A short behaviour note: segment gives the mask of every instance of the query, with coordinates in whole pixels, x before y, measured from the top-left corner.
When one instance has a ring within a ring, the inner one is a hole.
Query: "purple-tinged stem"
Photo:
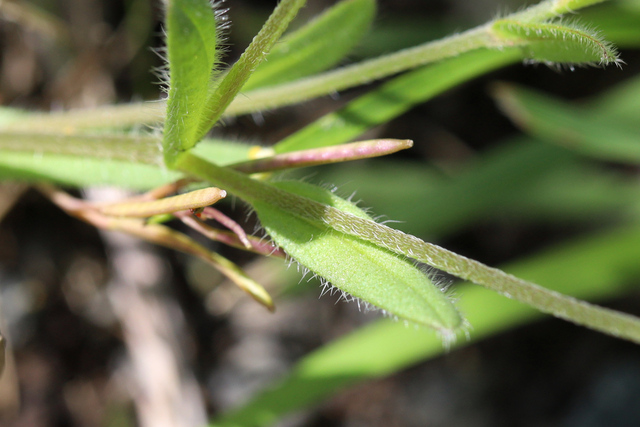
[[[251,249],[252,245],[249,241],[246,233],[242,227],[236,222],[218,210],[214,208],[210,207],[205,207],[202,212],[201,216],[208,219],[213,219],[217,221],[224,226],[231,230],[238,238],[247,249]]]
[[[230,167],[238,171],[246,173],[254,173],[312,166],[376,157],[394,153],[401,150],[410,148],[413,144],[412,140],[378,139],[326,147],[291,152],[235,164]]]

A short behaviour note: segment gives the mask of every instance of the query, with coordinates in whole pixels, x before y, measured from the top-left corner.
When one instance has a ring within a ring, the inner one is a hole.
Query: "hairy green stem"
[[[495,36],[489,30],[491,23],[439,40],[433,41],[394,53],[293,82],[247,92],[240,96],[236,96],[224,111],[223,116],[233,116],[293,104],[373,81],[399,72],[458,55],[467,51],[482,48],[502,48],[513,45]],[[157,102],[105,107],[93,110],[72,111],[51,116],[37,115],[38,129],[46,131],[56,131],[125,126],[130,126],[141,123],[158,123],[164,119],[165,102]],[[531,22],[539,22],[607,0],[549,0],[502,18],[516,19]],[[2,127],[7,130],[24,131],[32,131],[34,116],[28,115],[23,119],[19,119]]]
[[[495,48],[500,49],[517,46],[514,42],[492,31],[492,21],[483,25],[458,34],[379,57],[293,82],[248,92],[245,97],[238,98],[230,105],[225,114],[232,116],[293,104],[370,82],[407,70],[457,56],[463,53],[482,48]],[[538,22],[606,0],[553,0],[544,2],[506,17],[525,21]]]
[[[6,150],[20,152],[29,152],[37,154],[46,153],[119,160],[148,164],[162,165],[162,158],[159,148],[159,138],[148,136],[124,135],[68,135],[63,133],[51,134],[36,133],[31,129],[32,133],[12,132],[0,132],[0,150]]]
[[[236,115],[293,104],[367,83],[413,68],[456,56],[462,53],[481,48],[496,45],[495,41],[484,26],[449,37],[341,68],[314,76],[298,80],[294,82],[252,91],[237,99],[229,107],[225,113],[227,115]]]
[[[626,339],[640,344],[640,318],[590,304],[544,288],[501,271],[421,240],[415,237],[363,218],[359,218],[329,206],[275,188],[267,184],[255,181],[240,173],[213,165],[193,155],[187,154],[179,159],[177,165],[180,169],[228,190],[248,202],[259,200],[275,204],[296,216],[312,222],[322,222],[340,232],[372,242],[395,253],[415,259],[464,279],[500,293],[505,296],[525,303],[541,311],[586,327],[614,336]]]
[[[143,124],[156,124],[164,121],[167,105],[165,101],[150,102],[103,106],[91,109],[78,109],[61,112],[43,113],[29,113],[25,112],[10,122],[2,125],[2,131],[32,133],[36,131],[40,133],[51,133],[62,132],[71,135],[91,129],[121,128]]]

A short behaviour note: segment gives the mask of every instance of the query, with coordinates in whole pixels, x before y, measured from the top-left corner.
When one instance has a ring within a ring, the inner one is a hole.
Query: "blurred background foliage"
[[[104,234],[69,217],[23,186],[3,184],[0,204],[0,302],[2,329],[10,344],[10,361],[0,384],[0,418],[6,426],[105,426],[144,425],[155,412],[158,425],[197,425],[239,407],[219,421],[228,425],[268,425],[285,415],[280,425],[303,426],[634,426],[640,424],[640,354],[637,346],[553,319],[544,318],[521,305],[474,287],[452,287],[471,323],[469,342],[443,355],[439,339],[429,331],[407,329],[328,294],[319,299],[320,286],[277,260],[257,259],[228,247],[215,248],[235,261],[276,295],[277,313],[272,315],[230,287],[217,273],[193,258]],[[387,137],[414,139],[414,149],[382,159],[304,170],[291,176],[336,186],[339,194],[354,197],[402,230],[527,279],[631,313],[640,314],[638,287],[640,274],[638,158],[640,99],[640,4],[636,1],[615,1],[579,14],[620,46],[625,65],[620,69],[587,68],[558,70],[544,66],[516,64],[461,85],[371,131],[361,138]],[[162,46],[162,4],[145,0],[42,0],[0,2],[0,102],[4,106],[46,111],[157,99],[161,93],[151,70],[163,64],[153,49]],[[499,12],[523,7],[521,1],[381,0],[373,32],[347,60],[354,61],[449,34],[485,22]],[[270,145],[370,89],[359,88],[301,105],[227,121],[217,135]],[[233,61],[262,25],[276,2],[227,0],[232,28],[227,36],[228,62]],[[253,230],[256,221],[239,202],[230,200],[222,208]],[[161,324],[174,338],[151,340],[143,324]],[[312,17],[334,2],[310,0],[299,21]],[[130,294],[129,280],[137,281],[136,293]],[[163,360],[175,369],[168,376]]]

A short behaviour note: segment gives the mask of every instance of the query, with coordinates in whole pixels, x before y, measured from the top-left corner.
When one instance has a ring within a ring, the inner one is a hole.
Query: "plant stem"
[[[386,55],[289,83],[257,90],[246,93],[244,97],[237,97],[224,114],[230,116],[258,111],[293,104],[367,83],[407,70],[455,56],[468,51],[495,45],[495,41],[485,26],[458,34]]]
[[[495,48],[502,49],[512,45],[496,37],[488,31],[491,23],[443,39],[430,42],[394,53],[303,79],[263,89],[252,90],[234,98],[222,116],[234,116],[299,103],[312,98],[326,95],[372,81],[413,68],[458,55],[464,52],[480,48]],[[163,121],[167,102],[159,101],[152,103],[136,103],[125,105],[103,107],[93,110],[73,111],[51,115],[30,115],[3,126],[3,129],[14,131],[32,131],[36,119],[39,131],[48,132],[67,131],[76,132],[81,129],[131,126],[142,123],[151,124]],[[502,18],[517,19],[532,22],[539,22],[607,0],[549,0]]]
[[[49,133],[62,132],[69,136],[89,129],[120,128],[144,124],[150,125],[160,123],[164,120],[167,102],[161,101],[154,102],[135,103],[106,106],[90,109],[79,109],[62,112],[42,113],[26,113],[22,116],[17,116],[15,120],[2,126],[2,131],[32,133],[36,130],[40,133]]]
[[[321,222],[337,231],[369,241],[400,255],[412,258],[461,278],[495,291],[505,296],[527,304],[541,311],[586,327],[640,344],[640,319],[636,317],[587,303],[542,287],[424,241],[412,236],[366,219],[360,218],[323,204],[281,190],[264,183],[255,181],[240,173],[214,165],[188,153],[179,159],[177,166],[184,171],[224,188],[250,203],[256,200],[267,201],[294,215],[314,223]]]
[[[245,97],[237,97],[226,111],[225,115],[239,115],[297,103],[383,78],[407,70],[457,56],[463,53],[482,48],[506,49],[517,45],[512,41],[497,34],[491,30],[493,21],[480,26],[439,40],[429,42],[376,58],[289,83],[248,92]],[[606,0],[549,0],[503,18],[538,22]]]
[[[32,125],[31,133],[15,132],[0,132],[0,150],[6,150],[19,152],[46,153],[119,160],[148,164],[162,165],[162,158],[159,149],[159,139],[151,136],[129,135],[71,135],[63,133],[40,133],[39,125]],[[33,127],[37,128],[35,133]]]

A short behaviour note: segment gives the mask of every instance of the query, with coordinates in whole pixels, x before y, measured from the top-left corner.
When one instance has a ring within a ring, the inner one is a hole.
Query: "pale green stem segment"
[[[342,68],[295,81],[263,89],[252,90],[240,97],[236,96],[224,111],[223,116],[234,116],[297,103],[366,83],[406,70],[458,55],[468,51],[480,48],[505,48],[513,45],[513,40],[503,40],[491,31],[492,22],[462,33]],[[86,111],[74,111],[59,114],[54,117],[37,116],[38,128],[47,131],[64,131],[75,132],[79,129],[124,126],[142,123],[155,123],[163,120],[166,102],[157,102],[150,104],[132,104],[123,106],[107,107]],[[554,0],[543,2],[502,18],[525,22],[540,22],[607,0]],[[5,129],[20,131],[33,131],[33,122],[30,115],[24,119],[18,119],[14,122],[5,125]],[[220,115],[213,111],[209,119],[202,125],[201,134],[204,134]]]
[[[147,136],[123,135],[68,135],[64,133],[48,134],[33,132],[33,127],[38,125],[32,123],[31,133],[13,132],[0,132],[0,149],[10,150],[18,152],[64,154],[82,157],[94,157],[150,164],[161,164],[162,158],[159,152],[158,143],[158,138]]]
[[[32,133],[36,131],[43,134],[60,132],[66,135],[72,135],[92,129],[119,128],[141,124],[152,124],[164,122],[167,105],[165,101],[156,101],[154,102],[134,103],[105,106],[89,109],[77,109],[63,112],[41,113],[29,113],[25,112],[20,116],[16,117],[12,122],[7,123],[2,126],[3,131],[12,132]]]
[[[226,191],[213,187],[193,191],[183,194],[150,201],[131,201],[121,202],[104,205],[98,205],[97,208],[102,214],[116,217],[145,218],[157,215],[173,213],[181,210],[200,209],[215,203],[226,196]]]
[[[178,166],[183,170],[224,187],[250,203],[256,200],[276,204],[293,215],[313,221],[320,221],[340,232],[369,241],[398,254],[410,257],[461,278],[483,286],[531,306],[541,311],[586,327],[640,344],[640,320],[636,317],[593,305],[541,287],[442,248],[370,220],[363,219],[323,204],[281,190],[261,182],[257,182],[239,173],[213,165],[199,158],[187,154],[180,159]]]
[[[294,82],[256,90],[246,93],[244,97],[238,97],[224,113],[230,116],[249,113],[293,104],[371,82],[397,73],[458,55],[472,50],[500,45],[484,27],[480,27],[462,33],[390,54],[299,80]]]

